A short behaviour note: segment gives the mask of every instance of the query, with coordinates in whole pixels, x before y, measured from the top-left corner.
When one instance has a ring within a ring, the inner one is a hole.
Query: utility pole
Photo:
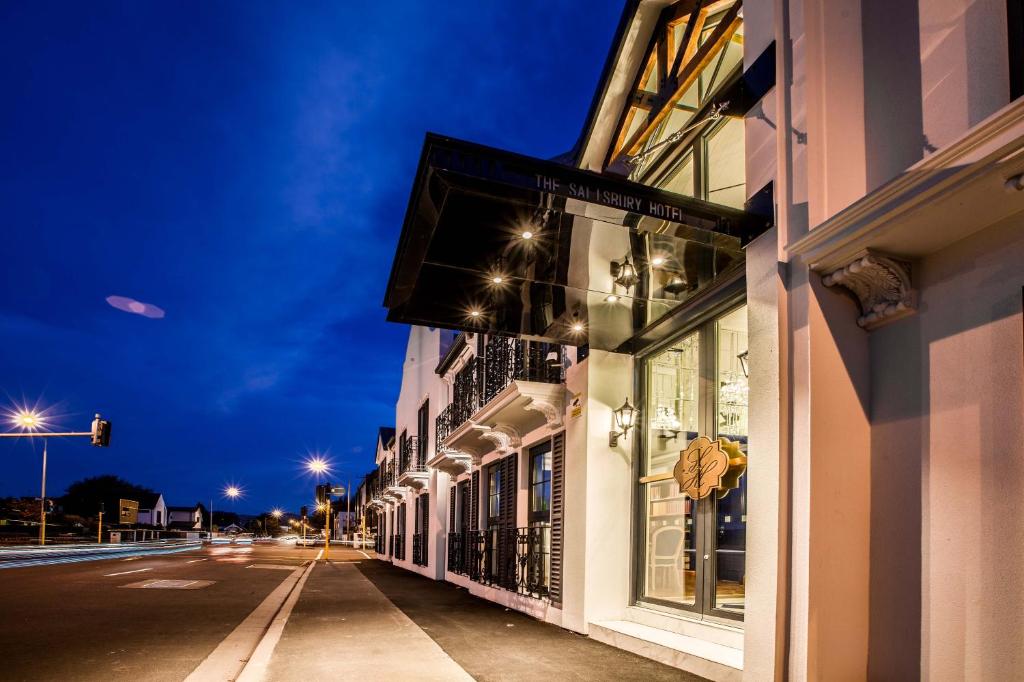
[[[43,442],[42,471],[41,496],[41,516],[40,539],[40,546],[45,545],[46,533],[46,480],[47,458],[47,439],[44,438]]]
[[[329,493],[326,498],[325,519],[325,540],[324,561],[327,562],[329,557],[331,522],[331,498]]]
[[[352,489],[351,484],[351,479],[349,479],[346,491],[346,507],[345,528],[345,532],[351,537],[352,532],[350,515],[351,511],[351,493]]]

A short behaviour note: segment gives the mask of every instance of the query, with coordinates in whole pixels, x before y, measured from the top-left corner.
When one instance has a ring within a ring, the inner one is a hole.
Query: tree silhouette
[[[139,500],[157,494],[153,490],[134,484],[115,475],[101,475],[76,481],[69,486],[61,501],[66,513],[87,517],[96,517],[101,505],[105,505],[105,518],[112,522],[116,521],[119,508],[119,499]]]

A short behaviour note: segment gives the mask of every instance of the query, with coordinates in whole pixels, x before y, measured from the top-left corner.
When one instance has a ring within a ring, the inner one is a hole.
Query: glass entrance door
[[[747,418],[747,354],[746,307],[740,307],[706,324],[645,359],[642,374],[645,427],[641,442],[641,465],[639,474],[640,524],[643,540],[638,572],[638,601],[729,619],[742,619],[744,606],[745,565]],[[709,495],[696,501],[682,492],[672,473],[683,449],[699,435],[721,439],[729,447],[733,477]]]

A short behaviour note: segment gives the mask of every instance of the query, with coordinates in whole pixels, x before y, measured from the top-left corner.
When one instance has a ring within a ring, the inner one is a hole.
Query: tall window
[[[742,306],[700,327],[644,361],[645,421],[640,477],[641,519],[644,540],[638,594],[640,600],[720,618],[741,619],[744,611],[745,577],[746,474],[748,404],[746,307]],[[682,451],[698,434],[723,440],[736,449],[736,478],[698,501],[685,495],[671,473]]]
[[[548,441],[535,447],[530,450],[530,497],[529,520],[531,525],[546,524],[550,523],[551,489],[551,466],[552,462],[551,443]]]
[[[488,565],[485,574],[492,579],[497,576],[500,565],[500,551],[499,547],[501,535],[501,503],[502,487],[501,462],[498,461],[488,467],[487,472],[488,488],[487,501],[487,532],[489,536],[489,550],[487,558]]]

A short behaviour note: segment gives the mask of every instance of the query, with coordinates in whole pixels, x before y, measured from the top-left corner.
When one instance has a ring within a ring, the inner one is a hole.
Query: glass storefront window
[[[746,501],[745,468],[741,468],[737,486],[729,490],[728,485],[697,501],[687,497],[671,474],[683,449],[698,435],[725,438],[736,444],[735,459],[745,464],[748,402],[746,309],[744,305],[708,323],[643,362],[645,397],[643,415],[645,427],[640,478],[644,537],[639,599],[721,618],[742,619],[744,601]]]
[[[717,435],[739,444],[741,451],[746,455],[748,435],[747,325],[746,308],[741,308],[720,319],[716,324],[717,348],[716,377],[716,423]],[[717,497],[715,522],[716,526],[715,550],[716,554],[715,604],[717,608],[740,612],[744,609],[746,502],[746,476],[741,476],[738,489],[719,492]]]

